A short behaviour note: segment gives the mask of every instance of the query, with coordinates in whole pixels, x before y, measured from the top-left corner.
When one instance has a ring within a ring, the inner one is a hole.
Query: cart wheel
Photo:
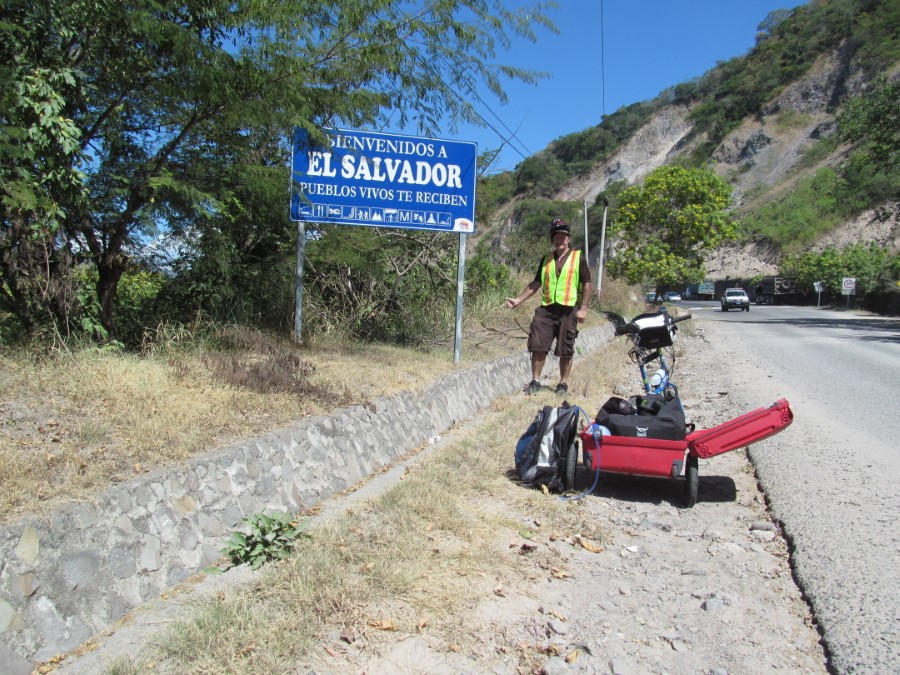
[[[573,440],[569,447],[567,452],[563,480],[564,491],[568,492],[574,490],[575,476],[575,471],[577,463],[578,448],[577,441]]]
[[[688,455],[685,479],[685,498],[686,506],[690,508],[696,504],[698,496],[699,478],[699,466],[698,458],[692,455]]]

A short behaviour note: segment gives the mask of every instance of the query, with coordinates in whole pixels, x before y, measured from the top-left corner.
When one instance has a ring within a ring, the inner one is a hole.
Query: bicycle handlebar
[[[616,327],[614,332],[616,336],[635,334],[640,332],[640,328],[633,322],[629,322],[629,323],[622,325]],[[673,324],[693,318],[691,313],[687,313],[687,314],[674,317],[670,316]]]
[[[634,323],[630,323],[623,326],[619,326],[615,328],[615,335],[618,336],[633,334],[639,332],[639,328]]]

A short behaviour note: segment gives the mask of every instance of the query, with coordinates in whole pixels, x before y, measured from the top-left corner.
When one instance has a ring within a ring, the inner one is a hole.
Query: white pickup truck
[[[730,308],[737,308],[746,311],[750,311],[750,301],[746,292],[740,288],[730,288],[725,290],[721,298],[721,308],[723,312],[727,312]]]

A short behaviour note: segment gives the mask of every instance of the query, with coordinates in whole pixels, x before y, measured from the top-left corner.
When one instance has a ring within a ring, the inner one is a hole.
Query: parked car
[[[645,302],[648,303],[652,303],[657,301],[657,296],[655,292],[649,292],[645,294]]]
[[[723,312],[727,311],[732,308],[737,308],[746,311],[750,311],[750,301],[746,292],[740,288],[732,288],[726,289],[721,298],[721,308]]]
[[[678,302],[682,300],[682,296],[678,292],[672,291],[664,293],[663,298],[665,302]]]

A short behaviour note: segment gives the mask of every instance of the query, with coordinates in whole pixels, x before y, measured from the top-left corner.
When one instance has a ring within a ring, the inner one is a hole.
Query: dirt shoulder
[[[332,672],[456,672],[468,670],[500,672],[693,673],[826,673],[825,657],[808,609],[792,578],[785,541],[769,514],[744,450],[701,461],[698,505],[689,509],[682,507],[682,484],[661,480],[606,476],[588,497],[566,504],[574,531],[548,531],[526,513],[519,514],[523,526],[537,533],[528,540],[503,532],[496,549],[528,561],[528,574],[517,579],[505,579],[501,589],[459,618],[475,641],[455,646],[434,635],[397,635],[371,652],[325,640],[320,658],[308,664]],[[683,356],[677,360],[677,374],[685,406],[699,428],[707,428],[748,411],[733,409],[716,376],[719,354],[701,336],[682,340]],[[594,477],[582,468],[576,486],[589,490]],[[588,535],[599,528],[605,533],[598,541]]]
[[[557,400],[548,392],[534,397],[510,396],[407,463],[393,468],[350,494],[326,504],[320,518],[339,520],[411,474],[432,453],[476,448],[496,454],[500,482],[472,502],[471,512],[495,519],[502,512],[504,523],[487,542],[473,537],[473,545],[490,548],[495,564],[462,570],[447,563],[429,532],[422,533],[422,546],[435,547],[434,565],[406,596],[381,597],[364,610],[369,617],[392,617],[390,628],[372,622],[362,628],[323,624],[313,649],[294,663],[290,672],[369,673],[389,672],[608,673],[769,673],[776,669],[797,673],[826,673],[825,659],[807,607],[793,581],[785,541],[770,518],[744,450],[701,461],[699,501],[695,508],[683,508],[683,484],[663,480],[605,476],[589,496],[566,500],[518,485],[509,476],[515,439],[525,428],[506,429],[500,438],[479,439],[479,429],[506,417],[521,421]],[[97,665],[133,656],[156,635],[147,627],[160,627],[188,611],[191,597],[231,593],[230,587],[248,583],[248,575],[238,571],[205,581],[139,611],[85,649],[85,657],[65,659],[61,672],[98,672]],[[713,346],[702,339],[702,328],[698,337],[681,337],[676,372],[685,406],[699,428],[707,428],[738,415],[716,375],[724,364]],[[423,608],[414,598],[462,574],[475,599],[444,610]],[[593,413],[605,394],[591,386],[592,373],[600,373],[605,362],[593,355],[577,363],[571,400]],[[619,393],[634,393],[632,368],[621,370]],[[582,492],[591,488],[594,476],[581,468],[576,485]],[[256,672],[249,662],[245,670],[238,666],[229,672]],[[168,672],[165,662],[156,662],[156,672]]]

